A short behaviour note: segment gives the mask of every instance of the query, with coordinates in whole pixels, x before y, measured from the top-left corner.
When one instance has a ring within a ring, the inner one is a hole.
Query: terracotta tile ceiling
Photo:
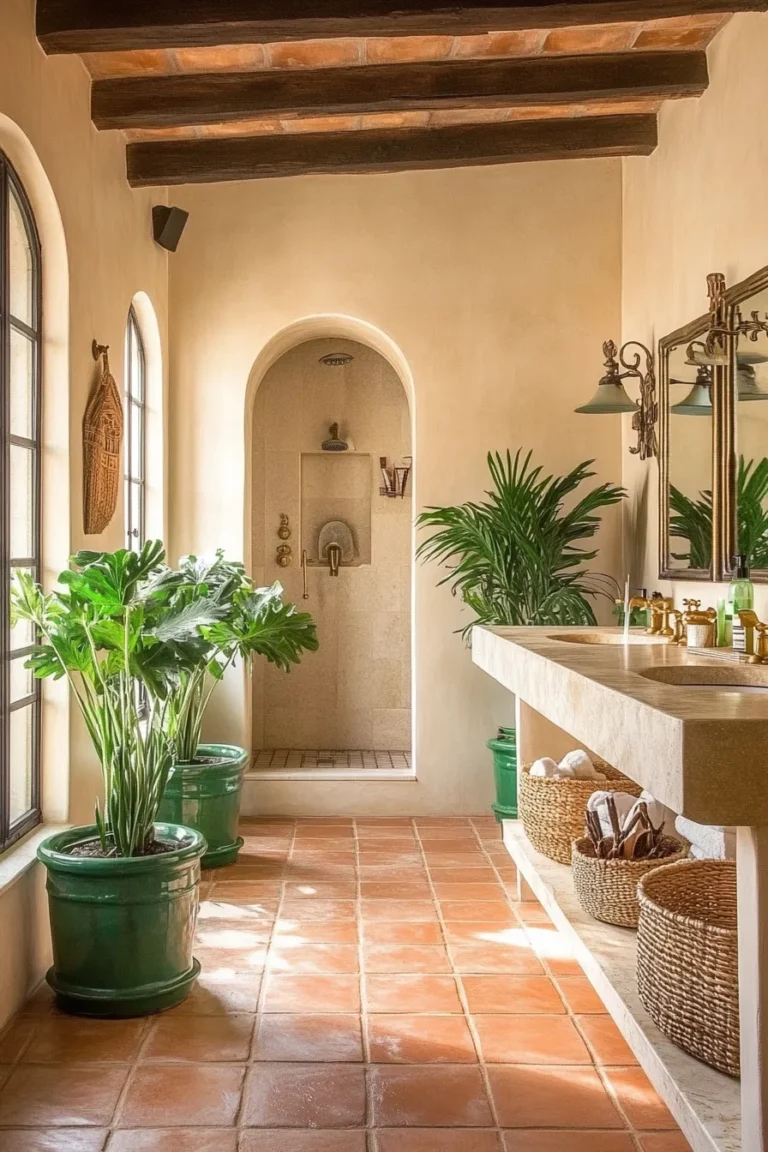
[[[299,70],[459,60],[482,60],[651,51],[692,51],[705,49],[730,16],[708,15],[646,21],[539,30],[501,31],[469,36],[412,36],[393,38],[346,38],[277,43],[91,53],[81,56],[93,79]],[[167,140],[432,127],[600,116],[606,114],[656,113],[660,100],[615,98],[574,103],[468,108],[434,111],[380,112],[356,115],[259,117],[205,125],[189,124],[159,128],[130,129],[124,133],[129,142]]]

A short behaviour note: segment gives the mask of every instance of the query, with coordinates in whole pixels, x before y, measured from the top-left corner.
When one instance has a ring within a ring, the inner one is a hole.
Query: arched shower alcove
[[[412,521],[412,470],[403,496],[384,495],[380,460],[401,468],[411,461],[413,438],[409,376],[390,349],[375,346],[364,327],[351,320],[341,333],[337,322],[293,333],[250,380],[246,547],[254,579],[267,584],[280,579],[288,599],[315,616],[320,647],[287,676],[268,665],[258,668],[252,682],[251,725],[255,772],[411,775]],[[344,548],[337,575],[332,574],[326,544],[338,534]],[[349,445],[345,451],[323,450],[333,424],[339,424],[338,438]],[[281,525],[291,533],[286,539],[278,535]]]

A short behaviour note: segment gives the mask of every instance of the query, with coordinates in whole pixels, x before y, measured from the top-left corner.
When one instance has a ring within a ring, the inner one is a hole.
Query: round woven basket
[[[640,915],[638,929],[638,988],[642,1002],[661,1031],[684,1050],[716,1069],[737,1078],[740,1072],[736,864],[730,861],[687,860],[649,872],[639,885]]]
[[[586,912],[600,921],[628,928],[637,928],[640,911],[637,890],[638,882],[651,871],[684,859],[688,852],[688,847],[672,837],[664,837],[663,844],[669,855],[654,859],[601,859],[597,857],[591,840],[585,837],[572,843],[572,866],[575,889],[581,905]]]
[[[519,814],[528,838],[537,850],[551,859],[570,865],[572,842],[584,836],[586,806],[591,795],[597,791],[626,792],[636,797],[641,795],[642,788],[604,761],[595,760],[595,768],[606,776],[605,780],[588,780],[530,777],[530,765],[524,765],[521,770],[519,785]]]

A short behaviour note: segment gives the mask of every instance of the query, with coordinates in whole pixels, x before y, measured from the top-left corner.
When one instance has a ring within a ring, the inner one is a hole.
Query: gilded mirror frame
[[[728,341],[730,363],[724,371],[720,451],[722,459],[721,512],[719,522],[721,538],[719,548],[722,564],[720,570],[720,579],[729,580],[733,574],[732,557],[737,553],[737,483],[738,461],[737,426],[737,339],[732,334]],[[731,333],[736,332],[742,304],[768,289],[768,267],[764,267],[751,276],[728,289],[725,294],[727,326]],[[768,568],[756,568],[750,571],[753,582],[768,583]]]
[[[667,580],[712,582],[719,578],[722,567],[722,544],[723,530],[721,521],[723,474],[722,461],[723,427],[723,382],[728,370],[720,368],[713,369],[712,474],[713,525],[712,560],[709,568],[673,568],[670,544],[670,357],[673,350],[690,344],[706,335],[710,327],[710,315],[706,314],[662,338],[659,343],[659,578]]]

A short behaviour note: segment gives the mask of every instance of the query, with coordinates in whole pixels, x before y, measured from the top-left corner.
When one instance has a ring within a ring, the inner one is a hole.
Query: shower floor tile
[[[255,752],[253,767],[257,770],[262,769],[340,769],[363,770],[373,769],[384,770],[410,770],[412,764],[410,751],[400,750],[377,751],[369,750],[318,750],[268,749]]]

